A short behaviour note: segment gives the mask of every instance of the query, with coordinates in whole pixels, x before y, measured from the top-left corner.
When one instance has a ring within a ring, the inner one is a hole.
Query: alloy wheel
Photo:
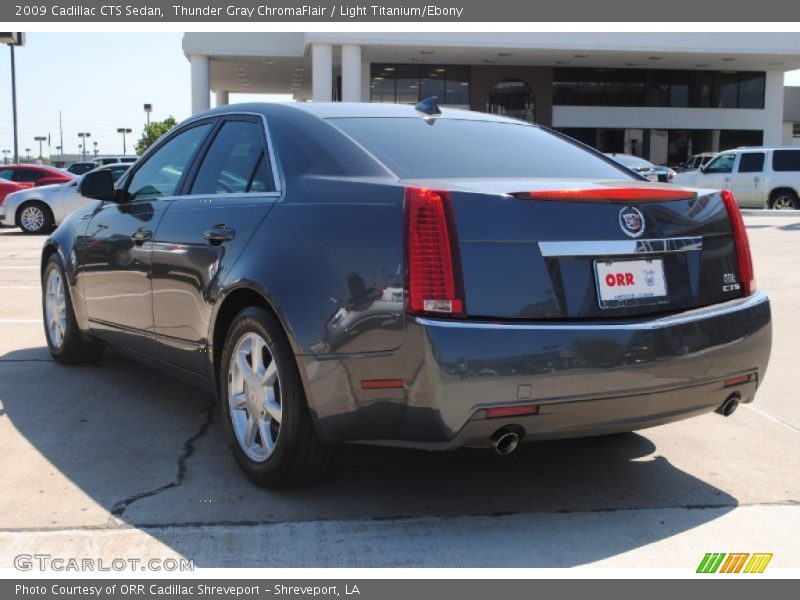
[[[66,327],[67,306],[63,281],[58,269],[52,269],[49,274],[47,281],[45,305],[46,313],[48,335],[51,343],[56,349],[60,349],[64,342]]]
[[[777,210],[790,210],[795,209],[795,202],[793,197],[787,194],[782,194],[777,196],[773,204],[773,208]]]
[[[231,356],[228,373],[228,403],[232,425],[237,440],[241,448],[250,459],[256,462],[264,462],[271,456],[275,449],[280,433],[282,414],[280,378],[273,352],[265,339],[257,333],[248,332],[239,339]]]
[[[36,206],[27,206],[22,212],[20,216],[20,223],[25,230],[31,232],[36,232],[40,230],[44,227],[45,217],[43,210]]]

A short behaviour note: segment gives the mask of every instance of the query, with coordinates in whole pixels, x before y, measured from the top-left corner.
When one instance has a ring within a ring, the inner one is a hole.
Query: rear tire
[[[777,210],[796,210],[800,209],[800,200],[795,192],[791,190],[780,190],[772,194],[773,195],[770,202],[770,208]]]
[[[20,206],[17,219],[17,223],[24,233],[34,235],[46,233],[53,229],[54,225],[54,220],[52,212],[46,204],[36,201],[29,201]]]
[[[342,451],[341,446],[322,443],[314,430],[303,387],[292,351],[279,323],[264,308],[250,307],[241,311],[234,319],[226,337],[221,359],[219,389],[222,418],[230,447],[238,464],[252,481],[265,488],[278,488],[310,483],[321,478],[337,463]]]
[[[78,326],[69,292],[69,285],[65,275],[65,270],[58,254],[54,252],[47,261],[42,280],[42,306],[46,339],[51,356],[60,364],[75,364],[96,362],[104,352],[104,344],[94,339],[84,337]]]

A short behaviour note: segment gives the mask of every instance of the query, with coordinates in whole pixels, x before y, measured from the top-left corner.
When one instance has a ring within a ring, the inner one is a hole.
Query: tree
[[[143,132],[135,147],[137,155],[141,155],[164,134],[174,127],[177,123],[174,117],[169,116],[162,121],[152,121],[144,127]]]

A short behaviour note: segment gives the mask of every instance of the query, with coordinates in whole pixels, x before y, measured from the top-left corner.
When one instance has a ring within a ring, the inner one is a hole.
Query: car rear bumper
[[[771,343],[770,303],[766,295],[759,292],[750,297],[673,315],[622,322],[553,322],[525,323],[409,318],[402,347],[392,352],[343,357],[299,356],[310,405],[320,434],[329,441],[368,441],[433,449],[487,445],[492,433],[507,424],[523,426],[526,439],[573,437],[639,429],[705,413],[718,408],[733,392],[745,403],[751,402],[767,368]],[[536,416],[486,419],[486,408],[530,404],[538,405]],[[402,388],[365,389],[364,381],[402,381]],[[746,373],[748,381],[725,387],[725,379]]]

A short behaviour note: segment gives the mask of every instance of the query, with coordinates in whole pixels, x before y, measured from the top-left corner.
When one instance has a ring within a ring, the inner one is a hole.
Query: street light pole
[[[148,103],[144,103],[144,110],[146,114],[146,120],[147,126],[149,126],[150,122],[150,114],[152,111],[152,104]]]
[[[13,134],[14,162],[19,163],[18,132],[17,105],[16,96],[16,82],[15,59],[15,44],[10,44],[11,76],[12,104]]]
[[[34,140],[39,143],[39,160],[43,159],[42,147],[42,143],[47,140],[47,137],[41,136],[36,136],[35,135]]]
[[[127,155],[126,154],[126,134],[130,134],[133,130],[129,128],[117,128],[117,132],[122,134],[123,144],[123,156]]]
[[[81,148],[82,160],[85,161],[86,155],[86,138],[90,137],[92,133],[88,132],[79,132],[78,137],[82,138],[83,142],[81,146]]]
[[[95,157],[99,156],[98,155],[98,143],[99,142],[95,141],[93,143],[94,150],[93,151]]]

